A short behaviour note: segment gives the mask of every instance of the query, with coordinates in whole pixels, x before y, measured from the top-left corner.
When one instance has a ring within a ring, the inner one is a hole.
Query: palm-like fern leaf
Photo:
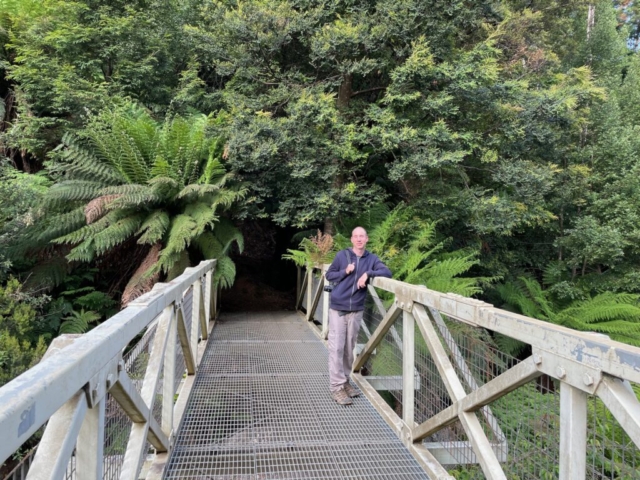
[[[233,242],[236,242],[240,253],[242,253],[244,249],[244,239],[239,229],[233,225],[233,224],[230,220],[223,218],[216,225],[214,229],[214,235],[219,241],[223,248],[222,254],[224,255],[228,254]]]
[[[155,244],[163,238],[171,223],[171,221],[168,213],[163,210],[156,210],[146,217],[136,234],[137,235],[141,235],[137,243],[142,244]]]
[[[122,243],[135,234],[140,227],[143,220],[143,214],[137,214],[120,219],[95,235],[93,236],[94,246],[97,255],[101,255],[118,245]]]
[[[218,259],[214,276],[214,285],[218,286],[222,288],[228,288],[233,285],[234,279],[235,281],[236,269],[235,265],[229,257],[224,256]]]

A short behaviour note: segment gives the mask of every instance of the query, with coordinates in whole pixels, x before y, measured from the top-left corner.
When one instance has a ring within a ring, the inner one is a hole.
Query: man
[[[331,396],[340,405],[352,405],[352,398],[358,396],[359,392],[349,382],[354,356],[354,351],[363,315],[368,281],[377,276],[391,277],[391,272],[377,256],[365,250],[368,239],[367,233],[363,227],[357,227],[352,231],[351,242],[354,247],[339,251],[325,275],[327,281],[334,283],[334,287],[330,295],[329,326],[328,346],[329,350],[329,372]]]

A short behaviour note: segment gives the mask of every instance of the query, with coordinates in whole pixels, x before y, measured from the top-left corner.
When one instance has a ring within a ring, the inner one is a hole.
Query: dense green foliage
[[[0,286],[0,387],[35,364],[44,354],[46,347],[45,339],[37,333],[37,312],[27,296],[22,293],[20,283],[12,277],[4,286]]]

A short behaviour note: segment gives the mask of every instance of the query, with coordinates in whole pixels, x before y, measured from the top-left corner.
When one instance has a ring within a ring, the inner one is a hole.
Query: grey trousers
[[[354,358],[354,351],[363,315],[363,311],[349,313],[340,317],[337,310],[329,309],[329,327],[328,344],[329,356],[328,360],[330,387],[331,393],[340,390],[349,380],[350,375]]]

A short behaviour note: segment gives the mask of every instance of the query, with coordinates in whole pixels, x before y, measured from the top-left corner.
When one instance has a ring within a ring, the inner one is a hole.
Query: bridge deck
[[[223,314],[215,328],[206,350],[165,475],[166,479],[227,479],[244,480],[318,478],[349,479],[426,479],[426,475],[364,396],[356,398],[353,405],[346,407],[335,404],[330,398],[328,384],[327,353],[324,345],[295,312],[251,314]]]

